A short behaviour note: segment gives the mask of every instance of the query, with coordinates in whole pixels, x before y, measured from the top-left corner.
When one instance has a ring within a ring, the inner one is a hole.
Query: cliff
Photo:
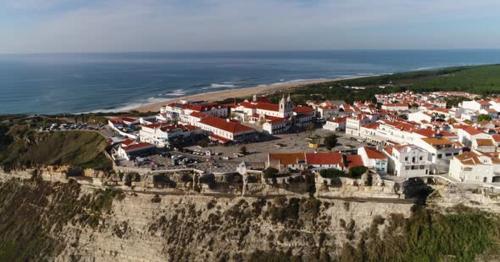
[[[446,215],[430,210],[416,208],[407,202],[388,200],[381,202],[346,201],[338,199],[319,199],[307,197],[271,197],[267,198],[213,197],[198,195],[153,194],[115,190],[104,190],[78,184],[72,180],[66,183],[44,181],[36,177],[30,180],[4,179],[0,184],[0,261],[46,260],[53,261],[215,261],[287,261],[295,259],[306,261],[334,261],[385,260],[389,259],[410,261],[419,253],[429,256],[451,255],[470,260],[479,254],[494,255],[489,253],[499,235],[498,219],[486,213],[461,210]],[[427,250],[429,230],[442,249]],[[468,234],[458,234],[465,228],[473,228]]]

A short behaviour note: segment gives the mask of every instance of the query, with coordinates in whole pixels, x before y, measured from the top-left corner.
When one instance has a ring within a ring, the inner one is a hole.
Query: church
[[[295,106],[292,101],[289,94],[286,98],[283,94],[278,104],[272,103],[265,97],[258,97],[254,94],[252,101],[246,100],[234,106],[231,110],[231,116],[237,118],[241,121],[245,122],[254,123],[261,125],[263,130],[270,134],[274,134],[283,133],[289,130],[289,128],[295,125],[304,126],[312,121],[314,116],[314,111],[312,108],[305,106]]]

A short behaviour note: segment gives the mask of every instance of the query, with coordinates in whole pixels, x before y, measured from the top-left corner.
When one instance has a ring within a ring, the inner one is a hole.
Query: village
[[[308,102],[302,105],[295,105],[290,95],[282,95],[276,104],[265,96],[254,96],[250,99],[232,103],[215,103],[181,100],[166,104],[157,114],[139,117],[125,115],[108,117],[108,124],[101,132],[107,137],[110,155],[114,162],[115,171],[127,174],[135,174],[133,179],[122,177],[115,183],[133,185],[137,188],[166,188],[242,194],[262,194],[264,187],[267,194],[292,191],[307,193],[311,184],[315,185],[317,195],[389,198],[403,198],[403,186],[421,185],[415,181],[473,189],[500,190],[500,98],[479,99],[477,95],[461,92],[436,92],[419,94],[408,91],[400,93],[376,95],[376,102],[358,101],[351,105],[341,101]],[[446,103],[457,99],[461,101],[453,106]]]

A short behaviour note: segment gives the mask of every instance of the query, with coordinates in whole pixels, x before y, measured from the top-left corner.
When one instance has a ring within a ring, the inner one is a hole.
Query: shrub
[[[358,167],[354,167],[349,170],[349,176],[353,178],[360,178],[368,169],[366,167],[362,166]]]
[[[279,172],[279,170],[276,170],[278,169],[271,167],[269,167],[263,171],[264,175],[264,179],[265,178],[267,179],[276,177]]]

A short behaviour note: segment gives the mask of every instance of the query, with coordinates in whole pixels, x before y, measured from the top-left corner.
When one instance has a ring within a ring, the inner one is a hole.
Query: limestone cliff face
[[[307,197],[242,198],[212,197],[198,195],[164,195],[98,190],[72,182],[66,183],[33,180],[5,180],[0,183],[0,259],[18,260],[45,260],[66,261],[70,260],[91,261],[181,261],[250,260],[261,261],[271,257],[299,257],[310,260],[328,260],[336,257],[346,241],[354,243],[359,239],[361,232],[373,225],[373,221],[378,221],[379,231],[385,227],[384,219],[395,213],[408,217],[412,205],[407,203],[350,202],[339,200],[319,200]]]
[[[269,253],[280,252],[313,260],[324,258],[333,258],[346,241],[355,241],[360,232],[371,226],[374,218],[386,218],[395,212],[409,217],[411,205],[407,204],[346,202],[338,200],[321,201],[308,198],[275,198],[271,199],[241,198],[219,198],[200,196],[158,196],[139,194],[126,196],[122,201],[114,201],[111,213],[104,217],[97,230],[86,228],[67,226],[64,231],[65,238],[76,243],[65,248],[58,257],[61,261],[70,256],[99,261],[199,261],[259,259]]]

